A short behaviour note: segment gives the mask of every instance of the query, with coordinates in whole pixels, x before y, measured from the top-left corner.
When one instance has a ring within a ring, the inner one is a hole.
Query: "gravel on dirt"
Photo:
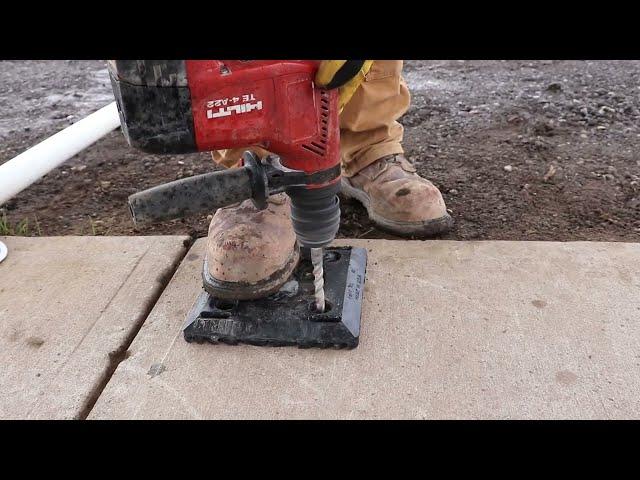
[[[458,239],[639,241],[640,225],[640,61],[406,61],[404,73],[412,94],[412,107],[401,120],[405,128],[404,144],[407,156],[423,176],[432,180],[441,190],[456,223],[454,230],[440,238]],[[0,208],[0,225],[27,235],[81,235],[188,234],[196,238],[207,234],[208,215],[135,229],[130,219],[125,200],[131,193],[162,183],[211,170],[215,167],[207,153],[176,156],[150,155],[131,149],[118,129],[62,165]],[[0,61],[0,165],[36,143],[112,101],[111,89],[104,61]],[[395,238],[375,228],[358,202],[343,199],[340,237]]]

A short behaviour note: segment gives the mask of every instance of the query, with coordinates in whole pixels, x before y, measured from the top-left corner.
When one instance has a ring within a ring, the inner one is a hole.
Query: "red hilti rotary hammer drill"
[[[273,154],[261,159],[249,151],[244,153],[242,167],[182,179],[132,195],[128,202],[135,222],[166,220],[214,210],[250,198],[258,208],[266,208],[268,196],[285,191],[291,199],[291,219],[300,247],[309,251],[312,262],[312,273],[302,264],[295,279],[303,287],[305,279],[313,276],[313,303],[310,308],[304,287],[293,295],[278,294],[258,301],[236,302],[223,310],[219,301],[202,293],[187,319],[185,334],[186,339],[278,345],[355,347],[358,339],[366,254],[362,248],[322,252],[334,239],[339,227],[340,211],[337,195],[340,183],[338,91],[315,88],[314,80],[319,61],[287,60],[272,61],[262,60],[118,60],[109,62],[110,75],[121,119],[122,130],[130,145],[150,153],[187,153],[259,145]]]

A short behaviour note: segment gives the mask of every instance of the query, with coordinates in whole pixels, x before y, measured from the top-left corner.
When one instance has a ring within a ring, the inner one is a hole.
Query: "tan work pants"
[[[350,177],[383,156],[403,153],[402,145],[403,127],[397,120],[407,111],[410,103],[410,94],[401,74],[403,60],[376,60],[366,78],[345,107],[340,116],[341,142],[341,158],[343,175]],[[216,163],[229,167],[237,165],[243,152],[249,148],[236,148],[212,152],[213,158]],[[267,155],[265,150],[256,147],[252,148],[258,155]]]

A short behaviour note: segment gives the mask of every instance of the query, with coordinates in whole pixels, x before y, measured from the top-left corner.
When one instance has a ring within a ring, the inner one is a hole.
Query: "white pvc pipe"
[[[0,242],[0,263],[5,259],[8,253],[8,250],[5,244],[1,241]]]
[[[113,102],[108,105],[50,137],[10,160],[0,166],[0,205],[41,178],[48,173],[119,126],[120,122],[116,104]]]

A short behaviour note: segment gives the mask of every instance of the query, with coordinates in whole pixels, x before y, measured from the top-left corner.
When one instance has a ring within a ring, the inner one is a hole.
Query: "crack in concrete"
[[[160,297],[193,244],[195,239],[191,238],[183,243],[184,247],[181,253],[176,259],[159,277],[158,283],[151,296],[142,309],[142,313],[133,325],[133,327],[123,343],[117,350],[109,353],[109,363],[102,377],[91,391],[77,417],[80,420],[86,420],[107,385],[120,364],[130,356],[129,348],[147,319]]]

